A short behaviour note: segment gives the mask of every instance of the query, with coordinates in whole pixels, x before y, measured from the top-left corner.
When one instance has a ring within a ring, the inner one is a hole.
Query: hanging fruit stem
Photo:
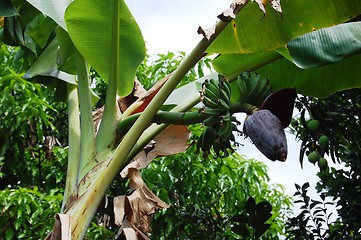
[[[178,112],[158,111],[156,115],[152,118],[152,123],[163,124],[163,123],[168,124],[189,125],[203,122],[207,118],[212,115],[206,113],[200,109],[199,111],[193,112]],[[118,135],[123,136],[130,128],[139,117],[141,113],[137,113],[126,118],[119,122],[117,126],[117,131]],[[247,113],[249,115],[259,109],[257,107],[247,103],[236,103],[230,103],[229,113],[231,114],[241,112]]]

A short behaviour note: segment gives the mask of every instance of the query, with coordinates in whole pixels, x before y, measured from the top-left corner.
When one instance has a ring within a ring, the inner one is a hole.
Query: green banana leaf
[[[284,57],[276,51],[272,51],[264,53],[248,54],[223,55],[219,64],[217,58],[213,64],[215,70],[232,79],[239,74],[247,70],[254,71],[269,79],[273,91],[284,88],[295,87],[298,92],[310,96],[321,97],[325,97],[333,93],[338,91],[352,88],[361,87],[361,59],[359,54],[336,63],[310,69],[303,69],[299,68],[293,63]],[[236,101],[237,94],[232,94],[231,101]],[[238,64],[237,68],[233,67],[235,62],[241,63],[245,63],[244,65]],[[236,92],[236,85],[232,83],[231,86],[233,91]],[[228,66],[229,68],[222,68],[222,66]]]
[[[358,54],[333,64],[325,65],[321,67],[308,69],[301,69],[289,61],[284,58],[256,70],[256,72],[268,78],[274,91],[282,88],[295,87],[298,93],[301,93],[305,95],[319,97],[326,97],[335,92],[348,89],[361,87],[361,54]]]
[[[32,66],[30,67],[24,76],[24,78],[33,78],[37,76],[47,76],[57,78],[62,80],[71,84],[77,84],[75,81],[74,75],[71,75],[65,72],[59,71],[57,61],[58,57],[57,57],[59,46],[57,38],[54,38],[52,41],[43,52],[36,60]],[[50,84],[45,82],[41,82],[44,84]],[[45,78],[40,78],[43,79]]]
[[[19,14],[17,10],[12,3],[11,0],[3,0],[1,1],[0,2],[0,16],[3,17],[8,17],[12,16],[19,15]]]
[[[57,28],[56,33],[56,37],[58,41],[59,45],[57,58],[57,62],[59,70],[75,75],[77,74],[75,58],[75,47],[68,34],[65,30],[61,28]]]
[[[44,48],[48,42],[48,41],[56,26],[56,24],[52,19],[41,14],[39,14],[27,27],[29,36],[33,39],[40,48]]]
[[[228,54],[218,56],[213,62],[213,66],[215,70],[230,78],[232,78],[246,70],[253,70],[270,79],[273,90],[290,87],[295,87],[299,93],[311,96],[321,97],[325,97],[337,91],[358,87],[361,87],[360,74],[359,76],[361,63],[360,56],[360,23],[349,23],[321,30],[302,36],[291,41],[288,45],[291,55],[286,48],[281,48],[276,51],[271,51],[262,53],[244,54]],[[292,61],[292,59],[297,62],[303,68],[317,67],[318,68],[306,69],[298,68]],[[306,60],[310,58],[310,63]],[[331,65],[324,65],[327,64],[334,63]]]
[[[64,29],[66,30],[66,26],[64,18],[65,11],[66,9],[72,1],[70,0],[45,0],[47,1],[41,0],[26,0],[32,5],[46,15],[52,19],[60,26]]]
[[[342,24],[310,33],[299,37],[291,41],[288,45],[289,49],[285,48],[280,48],[274,51],[245,54],[232,54],[220,55],[212,62],[215,70],[232,79],[244,71],[251,70],[269,78],[274,91],[284,88],[296,88],[298,92],[306,95],[320,97],[325,97],[337,91],[352,88],[361,87],[361,62],[360,45],[361,23],[354,23]],[[165,104],[178,104],[182,101],[176,100],[181,96],[187,93],[196,93],[198,90],[194,82],[175,90]],[[240,98],[236,83],[231,83],[232,90],[231,101],[234,102]],[[217,77],[214,73],[196,81],[201,83],[208,78]],[[299,66],[305,68],[315,67],[311,69],[302,69],[296,66],[292,61],[298,62]],[[312,63],[305,60],[308,58],[312,58]],[[338,41],[330,41],[330,39],[335,39]]]
[[[310,0],[306,1],[302,0],[293,0],[291,1],[281,1],[283,11],[282,15],[276,12],[269,7],[266,8],[266,16],[264,17],[257,4],[253,2],[248,4],[216,39],[207,50],[208,53],[235,54],[233,53],[249,53],[274,50],[285,46],[287,42],[296,37],[315,30],[335,25],[346,21],[360,14],[361,12],[361,0]]]
[[[289,52],[295,64],[300,68],[304,68],[304,69],[317,67],[341,61],[343,59],[361,53],[361,22],[352,22],[354,23],[341,24],[338,26],[319,30],[299,37],[289,42],[288,45]]]
[[[112,0],[97,1],[77,0],[70,4],[65,13],[65,18],[69,34],[73,42],[76,47],[86,60],[99,74],[104,79],[108,82],[111,76],[117,80],[117,91],[120,96],[127,96],[133,89],[135,71],[145,56],[145,44],[140,30],[130,11],[123,0],[118,1]]]
[[[212,65],[215,70],[219,73],[225,76],[230,79],[236,78],[237,76],[245,71],[253,71],[263,66],[282,58],[283,56],[276,50],[265,52],[260,52],[244,54],[227,54],[218,56],[212,61]]]

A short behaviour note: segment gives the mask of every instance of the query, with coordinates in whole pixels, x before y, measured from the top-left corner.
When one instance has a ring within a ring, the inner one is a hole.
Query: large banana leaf
[[[246,70],[255,70],[259,73],[270,79],[273,90],[289,87],[295,87],[298,92],[311,96],[324,97],[337,91],[361,86],[360,75],[361,71],[360,41],[361,23],[354,23],[350,24],[345,24],[317,31],[300,37],[294,40],[288,45],[291,55],[286,48],[281,48],[276,51],[271,51],[262,53],[244,54],[231,54],[221,55],[213,61],[214,68],[226,76],[231,78]],[[308,68],[312,66],[318,68],[308,69],[303,69],[296,67],[292,61],[286,59],[290,59],[290,55],[301,67]],[[334,63],[330,65],[324,65],[327,63]],[[310,63],[306,60],[310,58]]]
[[[52,41],[43,52],[36,60],[34,63],[28,70],[24,76],[24,78],[33,78],[37,76],[47,76],[56,78],[72,84],[76,84],[75,79],[74,81],[74,76],[67,73],[59,70],[58,63],[58,51],[59,49],[58,38],[54,38]],[[48,84],[51,82],[41,82],[44,84]],[[47,80],[53,80],[51,77]]]
[[[309,69],[301,69],[297,67],[292,63],[286,59],[282,59],[258,69],[257,72],[263,76],[269,78],[273,90],[291,87],[295,87],[298,93],[301,93],[309,96],[326,97],[331,94],[338,91],[352,88],[361,87],[361,53],[352,57],[347,58],[339,62],[321,67]]]
[[[27,27],[29,36],[35,41],[40,48],[44,48],[48,42],[50,37],[53,32],[55,27],[56,27],[56,24],[52,19],[41,14],[39,14]]]
[[[132,91],[133,87],[135,71],[145,55],[145,44],[139,28],[131,13],[123,0],[105,0],[99,1],[77,0],[70,4],[65,13],[65,18],[69,34],[76,47],[86,60],[99,74],[104,80],[109,81],[110,75],[117,80],[117,91],[120,96],[128,95]]]
[[[232,54],[233,53],[248,53],[273,50],[285,46],[287,42],[296,37],[309,32],[326,27],[332,26],[345,21],[361,13],[361,1],[359,0],[298,0],[281,1],[283,11],[282,15],[267,7],[266,11],[267,15],[263,18],[263,14],[259,9],[257,3],[252,3],[248,4],[216,39],[206,51],[212,53]]]
[[[354,23],[343,24],[330,28],[323,29],[304,35],[293,40],[288,43],[288,48],[293,61],[299,68],[312,68],[337,62],[347,57],[361,53],[361,22],[352,22]]]
[[[64,29],[66,30],[66,26],[64,18],[64,14],[66,9],[68,6],[72,1],[70,0],[45,0],[47,1],[41,0],[26,0],[43,13],[48,16],[52,19],[60,26]]]

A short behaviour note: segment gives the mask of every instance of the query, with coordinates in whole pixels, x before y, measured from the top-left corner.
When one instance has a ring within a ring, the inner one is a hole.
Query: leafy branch
[[[326,201],[324,194],[320,194],[321,201],[312,199],[308,195],[308,189],[310,186],[307,181],[302,187],[295,183],[296,189],[294,196],[299,197],[294,203],[300,203],[303,205],[299,208],[302,209],[298,216],[290,218],[286,224],[288,237],[287,239],[291,238],[295,236],[307,236],[312,239],[315,237],[318,239],[327,239],[330,233],[330,217],[333,213],[328,213],[327,205],[331,205],[334,203]]]

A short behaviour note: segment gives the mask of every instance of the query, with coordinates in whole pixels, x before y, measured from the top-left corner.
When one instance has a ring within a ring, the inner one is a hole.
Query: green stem
[[[121,76],[120,76],[118,69],[119,64],[118,63],[120,58],[119,53],[119,34],[112,34],[112,47],[111,58],[109,62],[111,62],[110,67],[110,73],[107,90],[106,97],[103,114],[98,133],[96,139],[96,147],[98,153],[109,147],[115,138],[116,134],[116,100],[117,82]],[[119,17],[120,1],[114,1],[113,12],[113,32],[117,32],[119,28]]]
[[[72,84],[67,84],[68,104],[68,115],[69,133],[68,140],[69,144],[68,155],[68,162],[66,182],[63,201],[62,206],[62,212],[63,212],[66,204],[70,196],[76,196],[77,188],[78,171],[79,167],[80,145],[80,129],[79,108],[78,95],[77,90],[77,86]]]
[[[156,115],[154,117],[151,122],[159,124],[163,123],[172,124],[186,125],[198,123],[203,121],[206,116],[207,115],[200,113],[202,112],[174,112],[162,111],[158,111]],[[124,119],[120,122],[119,123],[117,127],[117,133],[121,135],[121,136],[125,134],[131,127],[138,118],[140,117],[141,113],[137,113],[137,114],[132,115]]]
[[[158,111],[154,117],[151,122],[158,124],[170,124],[187,125],[199,123],[203,122],[206,118],[210,116],[210,115],[203,112],[200,110],[196,112],[180,112]],[[140,116],[142,113],[138,113],[123,119],[117,126],[117,131],[118,135],[123,136],[131,127]],[[231,103],[229,111],[231,114],[239,112],[243,112],[249,114],[251,114],[254,107],[253,105],[246,103]]]
[[[165,129],[171,123],[165,123],[161,124],[154,124],[145,130],[137,142],[133,147],[131,151],[128,155],[126,159],[127,162],[134,158],[138,151],[148,144],[154,137],[155,136]],[[232,103],[230,106],[230,113],[243,112],[250,114],[254,106],[250,104],[246,103]],[[174,113],[178,113],[181,111],[186,111],[190,109],[194,106],[199,102],[199,94],[198,97],[191,98],[194,99],[184,104],[181,104],[176,107],[170,112],[169,111],[170,114]],[[196,118],[192,121],[195,122]]]
[[[86,63],[82,55],[76,50],[76,61],[78,76],[78,93],[79,97],[80,119],[81,142],[80,145],[80,163],[78,171],[78,181],[83,178],[86,173],[94,166],[95,162],[95,132],[92,115],[92,111],[91,96],[88,78],[88,74],[87,67]]]

